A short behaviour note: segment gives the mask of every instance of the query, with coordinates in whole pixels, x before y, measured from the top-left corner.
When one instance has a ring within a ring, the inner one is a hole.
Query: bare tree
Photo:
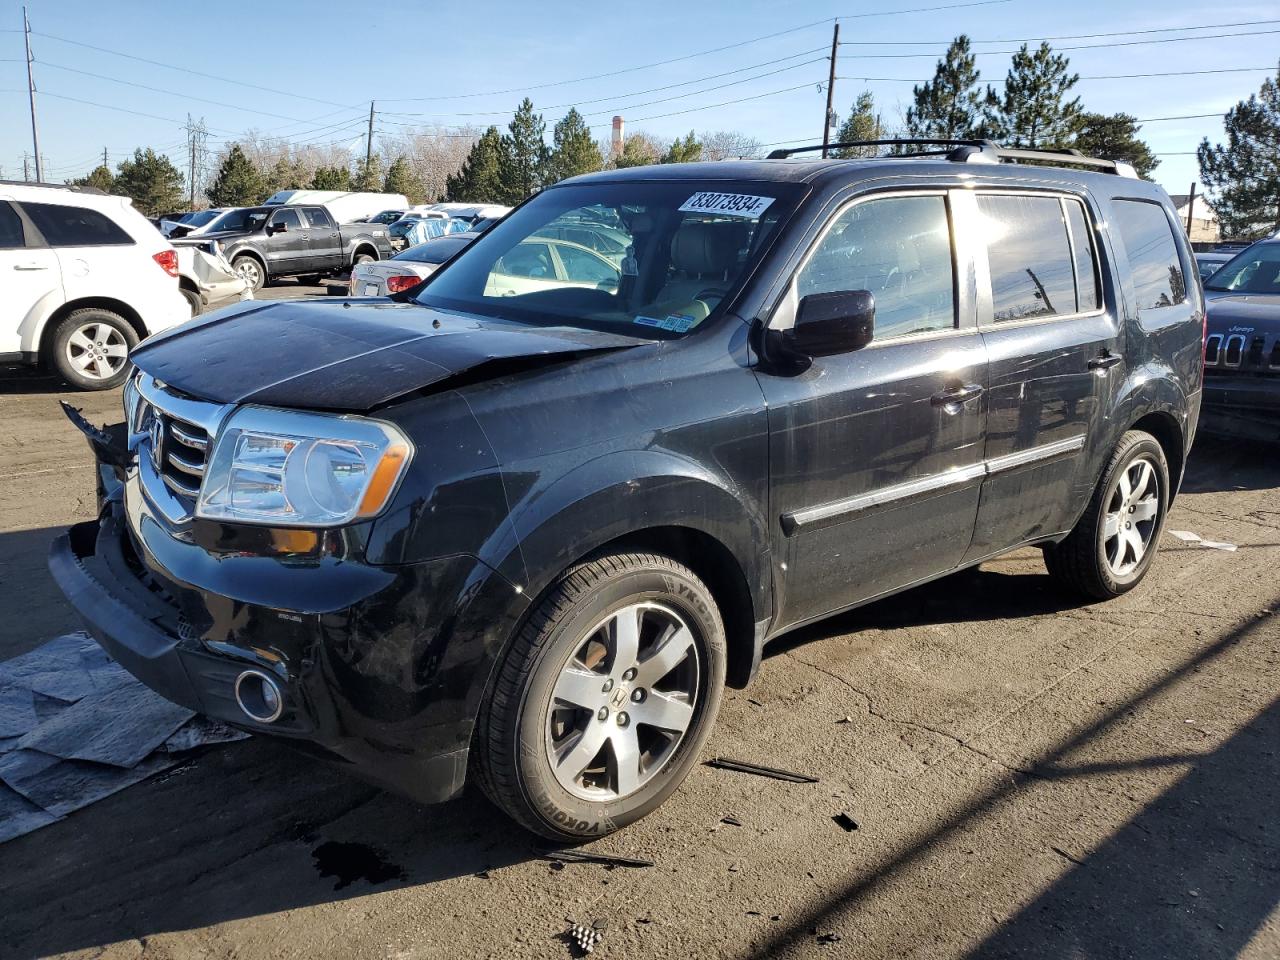
[[[458,173],[473,145],[479,138],[482,131],[476,127],[450,128],[425,126],[417,128],[405,128],[403,132],[391,137],[385,136],[379,140],[380,151],[388,158],[405,157],[422,184],[426,198],[431,201],[443,198],[446,192],[446,180]]]
[[[758,157],[762,151],[762,144],[757,139],[739,131],[717,131],[701,136],[702,159],[711,161],[729,159]]]

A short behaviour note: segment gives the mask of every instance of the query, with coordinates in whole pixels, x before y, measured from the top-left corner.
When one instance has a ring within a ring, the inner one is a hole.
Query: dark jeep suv
[[[777,159],[622,169],[569,180],[534,196],[421,285],[391,298],[243,304],[149,339],[135,351],[123,425],[99,430],[80,420],[98,457],[102,514],[54,543],[50,569],[104,647],[138,677],[174,701],[256,732],[299,740],[423,801],[452,798],[470,775],[499,806],[531,830],[557,839],[601,835],[644,817],[677,788],[705,746],[726,684],[748,683],[768,642],[791,629],[1029,544],[1042,546],[1049,571],[1087,597],[1104,600],[1132,588],[1148,571],[1196,428],[1202,377],[1202,301],[1191,252],[1165,193],[1113,162],[1002,150],[980,141],[905,145],[918,155],[856,160]],[[614,254],[558,238],[560,224],[590,222],[627,243]]]

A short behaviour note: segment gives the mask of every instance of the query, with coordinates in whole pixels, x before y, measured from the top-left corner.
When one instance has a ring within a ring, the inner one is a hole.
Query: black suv
[[[151,338],[135,351],[123,425],[99,430],[82,422],[100,461],[102,514],[54,543],[50,569],[104,647],[135,675],[174,701],[254,731],[304,741],[426,802],[451,798],[469,777],[529,830],[560,839],[604,834],[643,817],[674,791],[701,754],[727,683],[747,684],[766,644],[786,631],[1029,544],[1042,546],[1050,572],[1089,598],[1108,599],[1134,587],[1149,569],[1195,431],[1201,390],[1203,305],[1191,252],[1165,193],[1112,162],[1002,150],[986,142],[899,145],[920,155],[858,160],[770,159],[615,170],[563,182],[530,199],[417,288],[391,298],[243,304]],[[558,226],[587,221],[628,242],[622,252],[600,252],[561,237]]]

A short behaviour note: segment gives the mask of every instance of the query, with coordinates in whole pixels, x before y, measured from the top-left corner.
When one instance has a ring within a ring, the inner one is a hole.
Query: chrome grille
[[[1226,366],[1238,367],[1241,363],[1244,350],[1245,339],[1243,335],[1235,334],[1227,337],[1225,343],[1225,355],[1224,362]]]
[[[171,522],[180,523],[191,519],[218,427],[231,407],[198,400],[172,390],[153,378],[143,374],[137,379],[136,388],[140,398],[131,426],[138,455],[139,480],[148,498]]]
[[[1223,337],[1219,333],[1208,337],[1206,341],[1205,350],[1205,365],[1214,365],[1218,363]]]

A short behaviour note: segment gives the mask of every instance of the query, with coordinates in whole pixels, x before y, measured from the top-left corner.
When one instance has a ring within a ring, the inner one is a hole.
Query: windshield
[[[265,221],[276,208],[271,206],[266,208],[249,208],[227,212],[218,218],[210,227],[210,232],[221,231],[244,231],[253,232],[260,228]]]
[[[1205,284],[1206,289],[1244,293],[1280,294],[1280,242],[1254,244],[1224,265],[1212,275],[1211,282]]]
[[[425,305],[529,322],[604,328],[644,336],[683,335],[708,318],[728,299],[767,244],[803,186],[770,182],[702,183],[673,181],[585,184],[547,190],[488,231],[448,265],[416,299]]]

